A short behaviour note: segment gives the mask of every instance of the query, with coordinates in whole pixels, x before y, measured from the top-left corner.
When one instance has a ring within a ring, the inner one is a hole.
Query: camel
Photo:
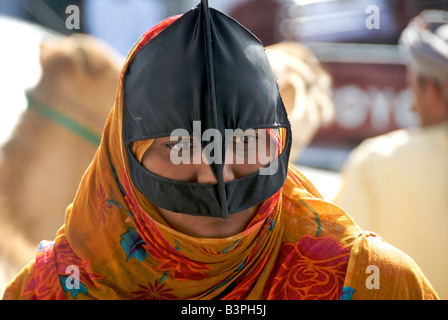
[[[28,108],[23,113],[9,140],[3,145],[0,167],[0,212],[2,223],[0,228],[0,297],[5,285],[34,255],[40,240],[53,240],[56,232],[64,223],[64,213],[74,196],[83,173],[87,168],[96,151],[106,119],[113,105],[119,76],[123,60],[113,49],[101,41],[87,35],[77,34],[70,36],[58,36],[44,39],[40,47],[41,79],[35,87],[27,92]]]
[[[300,155],[302,150],[307,146],[320,128],[329,125],[334,120],[335,108],[332,98],[332,78],[313,53],[305,45],[295,42],[279,42],[266,47],[267,55],[274,73],[277,78],[279,89],[291,124],[293,137],[290,158],[290,162],[295,163]]]

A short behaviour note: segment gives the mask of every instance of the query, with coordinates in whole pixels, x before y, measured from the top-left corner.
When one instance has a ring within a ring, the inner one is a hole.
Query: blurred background
[[[320,127],[311,140],[295,158],[290,160],[311,180],[326,199],[332,200],[340,186],[342,169],[351,151],[365,139],[403,128],[419,127],[419,118],[410,110],[415,100],[406,80],[406,65],[397,45],[401,33],[413,17],[426,9],[448,10],[448,1],[442,0],[208,0],[211,6],[235,18],[255,34],[266,46],[285,41],[297,42],[304,45],[315,55],[332,79],[332,97],[334,104],[334,117],[331,123]],[[81,33],[93,36],[106,42],[123,58],[143,33],[158,22],[169,16],[180,14],[197,5],[197,0],[0,0],[0,146],[8,141],[27,106],[26,91],[37,84],[42,74],[42,69],[39,62],[40,44],[44,39]],[[377,19],[369,18],[373,14],[378,14]]]
[[[439,0],[235,0],[211,0],[211,6],[235,18],[255,34],[265,46],[282,41],[297,41],[309,47],[332,77],[334,87],[335,119],[331,125],[322,127],[311,142],[296,159],[292,159],[318,186],[322,193],[331,198],[338,187],[338,174],[352,149],[366,138],[389,132],[398,128],[404,128],[418,125],[418,118],[410,110],[412,103],[412,95],[406,84],[406,70],[396,45],[401,32],[411,19],[424,9],[448,9],[448,1]],[[62,34],[85,33],[103,39],[116,49],[124,57],[138,37],[152,26],[167,17],[185,12],[198,4],[196,0],[52,0],[0,0],[0,14],[36,24],[26,30],[26,43],[18,36],[23,28],[1,28],[2,40],[1,63],[5,65],[1,73],[1,81],[7,81],[9,86],[30,87],[38,78],[37,52],[29,49],[19,51],[19,56],[6,49],[15,41],[31,49],[31,42],[39,42],[39,26],[44,26],[45,30]],[[15,115],[23,109],[2,106],[1,113],[1,130],[0,141],[5,140],[14,124]],[[79,7],[80,23],[77,29],[68,29],[65,22],[72,12],[65,12],[70,4]],[[365,22],[370,14],[365,12],[369,4],[379,8],[379,28],[368,29]],[[0,85],[0,94],[4,100],[5,95],[16,97],[18,102],[9,105],[24,106],[24,97],[13,90]],[[27,70],[17,76],[17,65],[12,62],[18,58],[22,68]],[[11,74],[4,71],[14,66],[16,80],[11,82]]]

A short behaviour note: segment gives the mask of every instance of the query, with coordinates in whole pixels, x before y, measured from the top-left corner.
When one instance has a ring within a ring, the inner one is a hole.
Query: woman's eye
[[[179,151],[186,148],[190,148],[189,144],[191,143],[189,142],[181,141],[179,142],[170,142],[165,144],[167,148],[172,149]]]
[[[241,144],[248,145],[252,142],[256,142],[257,138],[257,136],[256,134],[252,134],[250,135],[245,135],[235,136],[234,138],[234,142],[237,144]]]
[[[194,142],[191,140],[187,139],[183,139],[177,142],[176,141],[172,142],[167,142],[165,145],[168,149],[178,151],[178,152],[184,150],[190,149],[193,148]]]

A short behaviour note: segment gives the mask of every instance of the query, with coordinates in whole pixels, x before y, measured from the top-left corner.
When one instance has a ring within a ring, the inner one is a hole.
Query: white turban
[[[409,61],[411,69],[415,70],[418,74],[436,79],[442,84],[448,83],[448,12],[437,10],[426,10],[412,20],[402,34],[399,42],[401,47]]]

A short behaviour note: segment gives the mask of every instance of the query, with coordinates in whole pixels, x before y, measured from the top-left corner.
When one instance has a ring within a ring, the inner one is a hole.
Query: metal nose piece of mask
[[[124,81],[124,114],[123,129],[131,176],[135,185],[149,201],[157,206],[171,211],[193,215],[227,218],[229,214],[239,212],[262,202],[277,192],[282,186],[286,178],[291,140],[290,126],[276,82],[262,44],[255,36],[235,20],[208,6],[207,0],[183,15],[143,46],[127,66]],[[181,128],[193,135],[193,122],[200,123],[201,136],[208,129],[215,129],[219,131],[224,142],[226,129],[252,129],[282,127],[286,129],[287,141],[281,154],[276,160],[277,171],[270,175],[262,175],[258,171],[245,177],[228,182],[223,182],[223,166],[226,146],[222,144],[222,161],[210,163],[210,167],[218,183],[209,185],[171,180],[157,175],[147,170],[131,155],[130,144],[137,140],[170,136],[173,131]]]

